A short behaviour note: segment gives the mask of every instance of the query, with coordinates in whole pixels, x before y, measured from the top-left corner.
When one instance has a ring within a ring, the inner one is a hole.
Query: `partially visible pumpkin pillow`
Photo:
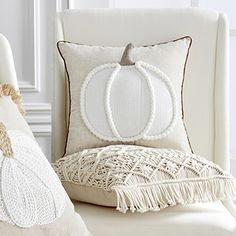
[[[183,113],[182,98],[184,74],[191,42],[191,37],[186,37],[170,42],[152,46],[145,46],[135,47],[130,44],[125,47],[114,47],[88,46],[65,42],[58,42],[58,48],[65,64],[68,75],[69,82],[70,108],[68,134],[67,139],[66,154],[70,154],[87,148],[91,148],[123,143],[162,148],[171,148],[188,151],[192,151],[190,145],[183,121]]]
[[[63,214],[65,207],[65,198],[63,188],[57,176],[51,167],[48,161],[42,152],[38,144],[32,139],[22,132],[17,130],[7,130],[4,124],[0,121],[0,183],[1,187],[0,194],[0,220],[20,227],[27,228],[31,227],[34,225],[42,225],[52,223]]]
[[[74,211],[73,205],[64,190],[57,176],[36,142],[28,136],[22,132],[17,130],[7,130],[3,123],[0,122],[0,183],[1,187],[0,192],[0,235],[28,236],[35,235],[39,236],[42,235],[54,236],[58,235],[65,236],[74,236],[76,235],[87,236],[88,232],[82,220]]]
[[[71,198],[76,200],[100,205],[116,207],[120,212],[126,212],[129,208],[132,212],[136,211],[140,212],[155,211],[178,204],[189,204],[199,202],[206,202],[231,199],[236,199],[236,181],[233,176],[223,170],[217,165],[199,156],[193,154],[171,149],[165,149],[147,148],[139,146],[125,145],[114,145],[105,147],[90,149],[63,157],[54,163],[54,168],[67,192]]]
[[[22,228],[3,222],[0,221],[0,235],[3,236],[79,236],[88,236],[90,235],[85,224],[79,214],[75,212],[74,207],[74,206],[66,193],[65,194],[65,210],[62,216],[55,221],[49,224],[45,225],[34,225],[33,227],[25,229],[26,228]]]
[[[25,112],[22,103],[21,95],[20,94],[12,85],[8,84],[0,84],[0,122],[3,122],[7,129],[10,130],[8,129],[18,130],[23,132],[29,136],[34,139],[34,138],[33,134],[23,116]]]

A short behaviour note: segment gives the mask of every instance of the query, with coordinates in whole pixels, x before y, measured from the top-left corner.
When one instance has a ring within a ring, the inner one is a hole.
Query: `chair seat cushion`
[[[131,213],[123,214],[117,211],[113,208],[92,205],[78,202],[74,202],[75,209],[81,216],[84,220],[88,228],[93,235],[100,236],[112,235],[113,236],[126,236],[130,235],[143,236],[155,235],[166,236],[181,236],[185,235],[198,236],[208,236],[212,235],[217,236],[231,236],[236,235],[236,221],[223,205],[221,202],[205,203],[200,204],[182,205],[167,208],[164,210],[159,212],[135,213]]]

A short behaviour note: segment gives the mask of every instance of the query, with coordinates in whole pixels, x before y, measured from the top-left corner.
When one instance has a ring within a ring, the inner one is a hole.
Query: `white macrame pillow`
[[[59,179],[53,170],[37,143],[33,139],[22,132],[14,130],[7,131],[3,123],[0,123],[0,205],[0,221],[21,227],[26,228],[36,225],[45,225],[53,222],[63,214],[65,207],[65,193]]]
[[[184,74],[191,41],[190,37],[185,37],[174,41],[154,46],[140,47],[135,47],[131,44],[127,44],[126,48],[118,47],[85,46],[67,42],[59,42],[58,47],[61,55],[64,60],[69,80],[70,110],[66,154],[71,154],[84,149],[124,143],[146,146],[164,148],[173,148],[187,151],[191,151],[191,149],[183,121],[182,95]]]
[[[73,199],[100,205],[111,206],[116,206],[119,211],[125,212],[129,209],[133,212],[155,211],[178,204],[189,204],[199,202],[204,202],[231,199],[236,197],[236,180],[228,173],[224,171],[217,165],[199,156],[193,154],[171,149],[160,149],[129,145],[112,145],[106,147],[89,149],[63,157],[54,164],[54,168],[61,180],[69,196]]]

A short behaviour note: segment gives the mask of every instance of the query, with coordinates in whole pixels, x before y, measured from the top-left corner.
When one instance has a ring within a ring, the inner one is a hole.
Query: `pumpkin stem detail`
[[[10,139],[7,133],[6,128],[2,122],[0,122],[0,148],[3,153],[3,154],[5,157],[9,157],[9,158],[13,156],[13,152]]]
[[[130,52],[134,46],[132,45],[134,44],[129,43],[126,47],[122,56],[120,63],[120,65],[124,66],[127,65],[132,65],[136,64],[130,59]]]

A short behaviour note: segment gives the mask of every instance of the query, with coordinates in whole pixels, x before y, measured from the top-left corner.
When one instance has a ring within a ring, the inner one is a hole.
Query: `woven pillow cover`
[[[69,85],[70,107],[68,132],[66,150],[66,154],[74,153],[89,148],[99,147],[116,144],[129,144],[163,148],[171,148],[188,151],[192,151],[190,145],[183,121],[183,113],[182,98],[184,74],[191,42],[191,37],[186,37],[170,42],[152,46],[144,46],[136,47],[129,43],[126,47],[114,47],[88,46],[67,42],[58,42],[58,49],[64,61],[68,77]]]
[[[199,202],[205,202],[230,199],[236,197],[236,180],[229,174],[224,171],[217,165],[199,156],[193,154],[171,149],[160,149],[129,145],[112,145],[106,147],[90,149],[63,157],[54,164],[54,168],[61,180],[67,192],[71,198],[77,200],[105,206],[116,206],[119,211],[124,212],[128,210],[141,212],[154,211],[178,204],[187,204]]]
[[[0,209],[0,235],[30,236],[31,235],[75,235],[81,231],[81,227],[87,228],[80,222],[84,223],[77,216],[74,210],[73,206],[58,177],[42,152],[38,144],[31,138],[23,132],[16,130],[7,130],[3,123],[0,122]]]

